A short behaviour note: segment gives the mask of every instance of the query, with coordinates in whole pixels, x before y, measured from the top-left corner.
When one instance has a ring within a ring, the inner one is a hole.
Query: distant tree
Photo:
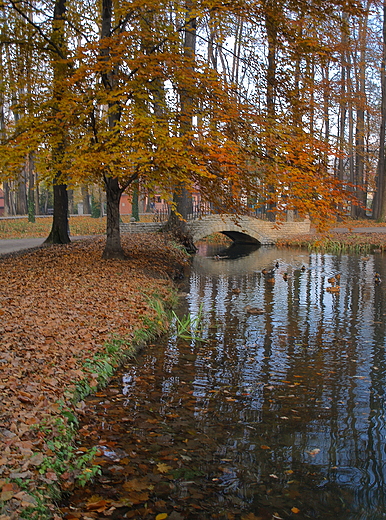
[[[383,52],[381,66],[381,89],[382,93],[381,102],[381,121],[379,135],[379,156],[378,161],[376,183],[377,189],[373,206],[373,217],[380,221],[386,221],[386,184],[385,180],[386,172],[386,151],[385,147],[386,123],[386,3],[384,0],[383,5],[383,29],[382,33],[383,39]]]

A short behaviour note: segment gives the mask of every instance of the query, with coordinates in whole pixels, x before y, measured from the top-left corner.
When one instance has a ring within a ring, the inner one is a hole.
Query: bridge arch
[[[237,217],[230,215],[209,215],[202,218],[191,221],[187,223],[195,243],[209,235],[216,233],[221,233],[227,236],[237,243],[257,244],[266,245],[275,244],[275,238],[269,235],[264,228],[264,222],[252,217]]]
[[[268,245],[274,245],[279,238],[290,237],[294,235],[308,234],[310,231],[310,221],[308,220],[289,222],[285,222],[278,224],[274,224],[270,222],[247,216],[225,215],[220,215],[212,214],[204,217],[188,221],[187,225],[192,235],[194,242],[214,233],[222,233],[228,236],[236,242],[241,243]],[[157,222],[135,222],[133,223],[121,223],[120,227],[122,232],[134,233],[149,232],[155,232],[161,229],[165,223]]]

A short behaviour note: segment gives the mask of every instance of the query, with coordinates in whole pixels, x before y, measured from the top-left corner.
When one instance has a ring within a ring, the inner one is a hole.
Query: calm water
[[[103,474],[93,487],[76,491],[70,501],[72,511],[87,511],[90,518],[154,518],[165,512],[170,520],[211,519],[269,520],[273,519],[374,520],[386,519],[385,387],[386,379],[385,344],[385,301],[386,275],[381,254],[368,256],[312,254],[302,251],[260,248],[246,256],[238,257],[238,251],[224,251],[203,245],[186,283],[181,314],[203,315],[201,335],[207,342],[179,340],[175,337],[146,349],[133,364],[128,364],[107,389],[88,401],[89,413],[83,427],[83,444],[98,444]],[[339,293],[330,293],[328,278],[341,274]],[[272,267],[277,263],[274,283],[261,273],[263,269]],[[102,497],[106,505],[96,512],[92,504]],[[373,282],[376,271],[385,279],[380,285]]]

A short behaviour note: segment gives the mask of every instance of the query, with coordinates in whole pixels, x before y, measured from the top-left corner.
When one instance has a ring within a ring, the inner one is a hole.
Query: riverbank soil
[[[127,347],[135,340],[137,332],[155,324],[162,330],[166,329],[165,317],[153,303],[170,301],[174,278],[187,263],[186,255],[174,247],[164,236],[155,234],[123,235],[122,242],[129,259],[123,261],[106,261],[101,259],[104,243],[103,238],[92,238],[67,245],[46,247],[24,254],[0,258],[1,287],[0,300],[0,336],[2,345],[0,355],[0,520],[13,520],[24,518],[46,518],[45,514],[36,511],[52,499],[51,487],[66,488],[73,478],[67,458],[81,457],[66,446],[71,425],[77,425],[77,418],[82,412],[82,402],[73,402],[80,383],[83,389],[95,391],[98,383],[98,372],[106,367],[106,350],[112,353],[111,344]],[[122,358],[119,353],[108,359],[111,364]],[[57,456],[61,451],[63,460],[58,461]]]

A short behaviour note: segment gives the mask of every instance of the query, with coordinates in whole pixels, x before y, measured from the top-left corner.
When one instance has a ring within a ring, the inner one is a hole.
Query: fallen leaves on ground
[[[148,300],[156,292],[160,298],[166,299],[170,296],[171,280],[187,259],[162,236],[137,234],[122,236],[123,247],[130,257],[124,261],[105,261],[101,259],[104,242],[101,238],[93,238],[63,246],[52,246],[24,254],[0,259],[2,287],[0,298],[0,334],[2,346],[0,357],[0,393],[2,405],[0,412],[0,498],[6,505],[6,513],[13,512],[24,503],[31,503],[32,498],[13,483],[9,483],[9,479],[31,480],[32,487],[48,486],[62,477],[49,467],[42,472],[39,467],[50,452],[47,442],[55,437],[54,421],[60,412],[58,400],[66,401],[79,380],[86,378],[90,385],[96,384],[96,375],[85,368],[88,360],[105,351],[105,344],[114,334],[132,340],[135,330],[143,326],[143,318],[156,316]],[[81,406],[74,406],[74,413],[82,413]],[[47,424],[46,430],[33,427]]]
[[[27,218],[8,218],[0,221],[0,239],[11,239],[30,238],[47,237],[51,231],[52,223],[52,217],[44,216],[40,217],[36,217],[35,222],[29,222]],[[100,218],[93,218],[89,216],[71,216],[69,219],[70,232],[72,236],[100,235],[106,233],[106,217]],[[154,214],[145,214],[141,216],[141,222],[149,222],[153,221]],[[130,222],[131,215],[121,216],[123,222]]]

